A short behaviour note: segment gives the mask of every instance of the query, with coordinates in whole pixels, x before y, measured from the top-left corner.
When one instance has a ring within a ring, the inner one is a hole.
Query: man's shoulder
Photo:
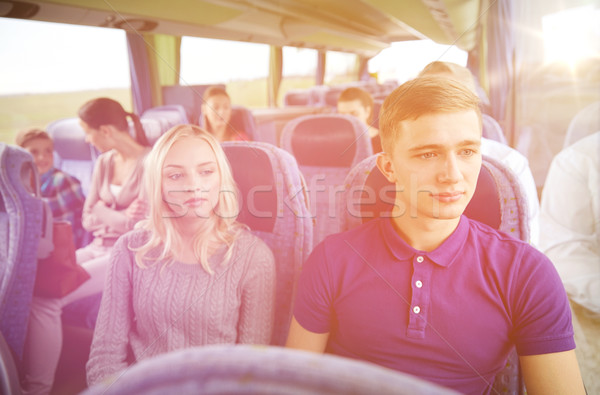
[[[367,244],[371,244],[382,239],[379,231],[383,223],[386,219],[382,218],[378,218],[369,221],[349,230],[342,232],[333,234],[326,237],[323,242],[327,247],[347,246],[347,243],[355,243],[356,245]]]

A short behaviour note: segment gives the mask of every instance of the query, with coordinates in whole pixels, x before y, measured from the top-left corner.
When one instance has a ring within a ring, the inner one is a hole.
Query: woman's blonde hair
[[[165,213],[170,210],[162,195],[162,170],[167,154],[175,142],[187,137],[197,138],[206,142],[215,154],[220,177],[220,185],[218,202],[214,209],[213,215],[208,218],[206,226],[203,232],[193,239],[193,246],[194,254],[202,266],[208,273],[213,274],[208,261],[210,251],[214,251],[217,247],[208,239],[202,236],[207,234],[214,235],[219,244],[224,244],[228,247],[223,264],[227,263],[231,257],[233,244],[240,230],[246,227],[236,221],[239,212],[238,197],[238,192],[228,160],[221,146],[211,134],[196,125],[179,125],[174,127],[159,138],[146,158],[144,173],[144,185],[150,208],[149,213],[149,218],[138,223],[136,227],[150,231],[150,238],[146,244],[137,248],[131,248],[135,253],[135,259],[138,266],[146,267],[145,261],[164,259],[169,263],[173,262],[173,252],[181,248],[183,242],[174,224],[174,218],[166,217]]]

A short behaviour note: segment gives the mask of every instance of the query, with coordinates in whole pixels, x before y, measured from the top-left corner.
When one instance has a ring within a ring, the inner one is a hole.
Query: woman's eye
[[[207,176],[214,173],[214,170],[210,169],[203,169],[205,170],[201,170],[200,173],[202,175]]]
[[[182,174],[180,173],[175,173],[168,175],[168,178],[172,180],[177,180],[182,177]]]

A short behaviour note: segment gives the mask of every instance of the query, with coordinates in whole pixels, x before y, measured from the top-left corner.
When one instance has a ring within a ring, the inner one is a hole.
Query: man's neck
[[[397,215],[393,212],[392,221],[394,228],[400,237],[408,244],[415,249],[429,252],[434,250],[442,244],[454,231],[460,222],[460,218],[446,220],[431,218],[412,218],[406,212],[402,215]]]

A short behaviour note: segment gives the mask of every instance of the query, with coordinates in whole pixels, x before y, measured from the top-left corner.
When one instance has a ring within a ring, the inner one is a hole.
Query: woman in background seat
[[[220,142],[229,141],[248,141],[250,140],[245,131],[234,128],[230,123],[232,114],[231,100],[225,89],[218,86],[211,86],[205,90],[203,97],[202,112],[203,122],[200,124]]]
[[[141,183],[143,171],[143,159],[149,151],[149,145],[138,117],[134,114],[126,112],[118,102],[108,98],[98,98],[85,103],[78,112],[81,125],[86,135],[86,141],[90,143],[102,153],[98,158],[94,168],[90,190],[83,207],[82,224],[85,229],[93,233],[93,240],[88,246],[78,249],[76,253],[77,263],[83,267],[91,277],[72,292],[61,298],[34,297],[32,304],[25,348],[23,389],[25,394],[48,394],[51,390],[62,347],[62,327],[61,316],[63,307],[75,301],[102,291],[110,252],[118,237],[132,229],[135,223],[145,216],[147,206],[140,197]],[[128,117],[132,119],[135,129],[135,139],[129,133]]]

